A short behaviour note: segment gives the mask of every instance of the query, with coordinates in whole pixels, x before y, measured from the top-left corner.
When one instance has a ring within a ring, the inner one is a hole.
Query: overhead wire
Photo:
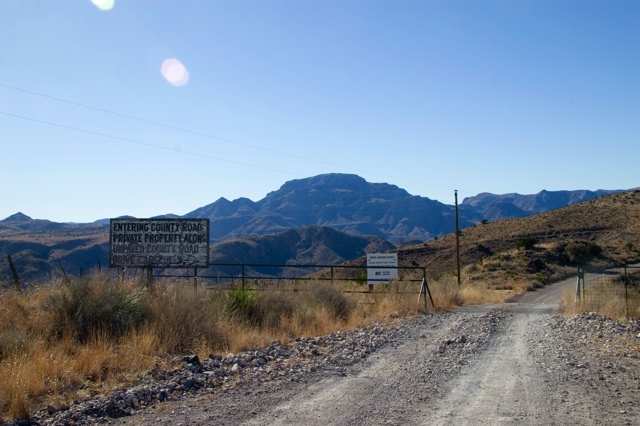
[[[20,115],[0,111],[1,116],[2,115],[8,116],[48,125],[66,129],[118,140],[137,144],[170,151],[175,151],[175,149],[160,145],[107,134],[65,125],[46,121]],[[236,161],[214,156],[181,150],[178,152],[184,154],[221,161],[255,168],[297,176],[305,176],[303,175],[294,173],[272,168]]]
[[[125,118],[198,136],[230,143],[250,148],[298,159],[348,170],[421,185],[444,189],[455,190],[453,188],[412,180],[356,168],[298,155],[242,142],[172,125],[130,115],[61,98],[1,83],[0,87],[2,87],[40,97],[108,114]],[[99,133],[58,124],[2,112],[2,114],[16,117],[56,126],[98,135],[121,140],[169,150],[173,149],[152,144],[148,144],[141,142]],[[189,154],[222,161],[243,165],[249,165],[249,164],[207,155],[190,152],[184,152]],[[261,166],[251,166],[263,169],[298,176],[302,175]]]

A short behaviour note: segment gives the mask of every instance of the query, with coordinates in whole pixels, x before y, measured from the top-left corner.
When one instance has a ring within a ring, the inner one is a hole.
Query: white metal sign
[[[373,254],[367,254],[367,274],[368,284],[379,284],[386,283],[397,278],[397,253],[377,253]]]
[[[209,219],[110,219],[109,267],[116,267],[188,268],[207,268],[209,264]]]

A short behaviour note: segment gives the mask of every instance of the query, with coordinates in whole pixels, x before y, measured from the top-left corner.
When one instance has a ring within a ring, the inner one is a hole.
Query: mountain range
[[[354,235],[375,235],[397,244],[402,244],[408,241],[424,241],[453,232],[455,228],[455,207],[424,197],[412,195],[397,186],[385,183],[370,183],[357,175],[347,174],[327,174],[287,182],[279,189],[268,194],[261,200],[256,202],[243,198],[230,201],[224,198],[188,213],[183,217],[194,218],[210,218],[211,224],[211,241],[221,241],[231,238],[272,233],[313,225],[324,226]],[[574,191],[544,191],[531,195],[510,194],[498,195],[486,193],[464,199],[459,207],[459,227],[464,228],[485,221],[522,217],[547,211],[617,192],[622,190]]]
[[[231,201],[223,198],[186,214],[184,218],[210,218],[211,263],[321,263],[332,264],[359,257],[369,252],[390,250],[395,246],[427,241],[453,232],[455,228],[455,207],[424,197],[412,195],[397,186],[385,183],[370,183],[355,174],[327,174],[289,181],[257,202],[244,198]],[[83,267],[85,271],[108,265],[108,219],[86,224],[58,223],[40,219],[34,220],[20,212],[0,221],[0,280],[11,281],[7,257],[11,255],[21,276],[30,279],[49,275],[55,271],[72,271],[75,275]],[[486,193],[464,199],[458,208],[460,229],[506,218],[521,218],[622,191],[618,190],[578,191],[545,191],[532,195],[509,194],[497,195]],[[175,214],[161,217],[180,217]]]

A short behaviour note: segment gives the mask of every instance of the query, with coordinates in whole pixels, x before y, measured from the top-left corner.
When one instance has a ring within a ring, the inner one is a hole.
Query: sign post
[[[109,267],[114,268],[148,268],[149,277],[153,268],[209,268],[209,219],[110,219]]]

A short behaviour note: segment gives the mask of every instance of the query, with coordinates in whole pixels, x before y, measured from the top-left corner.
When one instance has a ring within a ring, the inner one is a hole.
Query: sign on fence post
[[[109,266],[113,268],[137,267],[142,268],[209,268],[209,219],[110,219]]]
[[[397,253],[376,253],[374,254],[367,254],[367,277],[369,285],[386,283],[397,278]]]

